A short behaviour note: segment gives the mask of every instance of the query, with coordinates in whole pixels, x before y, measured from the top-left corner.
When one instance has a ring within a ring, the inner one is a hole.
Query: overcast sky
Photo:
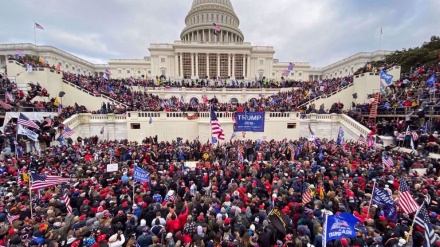
[[[245,37],[245,41],[260,46],[274,46],[276,52],[274,57],[284,62],[310,62],[313,67],[325,66],[359,52],[365,51],[369,52],[379,50],[380,29],[383,28],[382,49],[393,50],[418,46],[429,39],[432,35],[440,35],[440,22],[437,15],[440,8],[440,0],[391,0],[387,1],[375,0],[363,1],[349,0],[231,0],[236,13],[240,19],[240,27]],[[149,54],[148,49],[150,43],[171,43],[180,38],[180,32],[185,26],[184,19],[192,4],[192,0],[48,0],[39,1],[24,0],[20,1],[0,0],[1,7],[0,22],[0,43],[14,43],[18,42],[33,43],[33,24],[34,20],[46,29],[37,31],[37,45],[51,45],[95,63],[105,63],[112,58],[141,58]]]

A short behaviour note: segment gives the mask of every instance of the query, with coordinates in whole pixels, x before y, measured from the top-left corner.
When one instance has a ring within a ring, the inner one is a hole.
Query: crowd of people
[[[381,96],[377,104],[377,118],[373,119],[369,117],[372,108],[375,103],[374,95],[370,96],[366,103],[353,105],[353,109],[349,114],[352,118],[360,122],[379,135],[392,136],[395,138],[395,145],[402,146],[412,149],[410,141],[406,137],[408,131],[416,133],[413,138],[418,144],[414,148],[422,148],[430,152],[439,153],[439,146],[438,131],[440,131],[440,122],[438,117],[440,110],[439,106],[440,100],[438,96],[440,72],[440,62],[439,64],[427,65],[415,64],[413,71],[407,74],[403,74],[400,78],[393,78],[393,81],[381,92]],[[386,68],[380,68],[380,70],[386,70]]]
[[[63,108],[60,117],[47,118],[39,124],[41,130],[35,130],[40,136],[38,148],[33,143],[28,151],[25,139],[15,139],[16,123],[11,120],[0,137],[0,223],[0,246],[41,246],[94,247],[98,246],[163,247],[181,246],[288,247],[321,247],[325,228],[324,219],[328,216],[347,212],[361,220],[353,237],[341,237],[323,244],[328,247],[418,247],[427,244],[426,229],[415,223],[415,212],[407,213],[400,207],[393,213],[383,206],[372,202],[373,188],[381,188],[398,206],[401,202],[402,177],[417,205],[428,208],[428,220],[435,232],[436,244],[440,246],[440,184],[437,179],[440,174],[440,161],[425,155],[431,149],[427,146],[412,154],[393,149],[376,147],[363,141],[317,139],[319,133],[312,140],[304,138],[297,140],[233,140],[219,144],[203,143],[198,140],[158,140],[157,136],[149,137],[138,143],[125,140],[105,141],[97,137],[60,140],[60,145],[50,145],[64,128],[62,120],[87,109],[77,105]],[[183,103],[179,96],[167,99],[131,89],[131,80],[118,80],[80,76],[66,73],[64,79],[98,94],[105,94],[129,106],[125,109],[104,103],[97,113],[122,112],[129,110],[152,111],[207,111],[210,104],[215,104],[218,111],[264,111],[341,112],[344,106],[339,103],[333,104],[330,110],[318,109],[312,104],[304,108],[298,108],[311,99],[334,92],[352,83],[352,77],[292,84],[296,89],[257,99],[241,104],[221,103],[215,98]],[[394,121],[382,128],[374,122],[369,126],[373,134],[395,135],[394,130],[404,131],[412,121]],[[148,174],[144,181],[134,181],[136,168]],[[353,118],[368,124],[361,112],[349,111]],[[276,224],[273,218],[276,211],[277,217],[285,219],[284,224]],[[421,138],[415,141],[416,148],[423,143]],[[6,89],[14,85],[3,81]],[[412,169],[427,169],[423,174]],[[116,169],[108,172],[111,163]]]
[[[123,104],[108,105],[99,109],[91,109],[91,113],[123,113],[127,111],[205,111],[207,110],[207,102],[215,99],[207,99],[200,102],[197,100],[191,100],[184,102],[177,96],[169,98],[160,98],[159,96],[147,93],[139,88],[164,86],[165,87],[183,87],[198,88],[202,87],[215,88],[223,87],[232,88],[240,88],[244,87],[251,88],[259,87],[272,88],[290,87],[293,89],[288,92],[280,92],[268,97],[260,97],[247,102],[237,104],[233,102],[223,103],[219,110],[224,111],[234,110],[239,106],[245,111],[303,111],[308,110],[304,104],[318,97],[324,97],[333,93],[353,83],[353,76],[313,81],[297,81],[284,78],[281,81],[265,79],[250,81],[239,81],[218,79],[212,80],[178,80],[172,81],[163,77],[158,77],[155,79],[126,78],[128,79],[112,79],[110,73],[106,73],[102,76],[89,76],[60,71],[63,73],[63,79],[87,90],[96,95],[105,95]],[[39,62],[37,57],[33,57],[17,54],[16,57],[11,57],[26,66],[28,64],[34,67],[42,66],[57,69],[55,65],[52,66],[45,62]],[[33,106],[40,110],[54,110],[50,102],[32,102]]]
[[[418,227],[410,228],[415,214],[407,215],[398,210],[396,217],[389,218],[381,207],[370,203],[373,186],[380,186],[398,201],[399,177],[404,176],[416,201],[422,204],[425,194],[432,195],[432,200],[428,206],[430,219],[437,231],[439,209],[437,205],[440,184],[436,180],[440,170],[438,161],[396,151],[385,151],[394,161],[393,166],[387,167],[382,164],[383,149],[369,149],[364,143],[349,141],[338,146],[335,141],[322,139],[319,143],[305,139],[301,139],[291,142],[287,140],[232,141],[217,145],[196,140],[161,141],[156,137],[148,137],[141,143],[122,141],[104,141],[94,138],[79,139],[64,146],[53,146],[40,153],[24,153],[20,158],[7,153],[2,156],[1,177],[0,221],[5,222],[0,229],[0,244],[4,246],[234,246],[290,246],[305,247],[311,245],[321,247],[324,216],[345,212],[351,213],[363,221],[355,237],[329,241],[326,246],[422,246],[424,241],[423,229]],[[37,178],[35,174],[70,178],[69,182],[30,191],[31,177]],[[289,220],[282,230],[269,219],[273,208],[278,208]],[[149,182],[133,183],[134,165],[149,173]],[[425,175],[409,172],[411,168],[428,167]],[[117,172],[106,172],[106,164],[118,163]],[[306,189],[311,193],[311,200],[303,204],[302,195]],[[196,167],[186,167],[184,161],[196,161]],[[71,211],[66,204],[67,196],[70,200]]]
[[[178,95],[170,98],[163,98],[146,92],[132,89],[135,84],[135,80],[106,79],[103,77],[95,77],[76,75],[65,72],[64,79],[76,85],[84,88],[96,94],[104,94],[130,107],[124,109],[126,110],[145,111],[206,111],[208,106],[208,101],[216,100],[216,98],[210,99],[205,99],[200,102],[195,99],[185,103]],[[231,111],[239,106],[246,111],[295,111],[299,110],[299,106],[317,97],[328,95],[346,86],[352,84],[352,77],[345,77],[326,80],[303,82],[288,82],[289,86],[293,86],[292,90],[288,92],[280,92],[268,97],[260,97],[257,99],[253,99],[247,102],[236,104],[231,102],[220,104],[219,111]],[[107,109],[101,109],[101,111],[108,110],[108,106]],[[119,108],[119,112],[124,110]]]

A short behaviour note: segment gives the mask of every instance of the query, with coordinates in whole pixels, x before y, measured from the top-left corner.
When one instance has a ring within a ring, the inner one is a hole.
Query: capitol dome
[[[191,8],[186,17],[185,20],[186,27],[182,31],[180,36],[182,41],[187,42],[228,42],[241,43],[245,39],[239,28],[239,20],[234,10],[230,0],[194,0],[192,4]],[[216,32],[213,25],[214,23],[220,26],[220,31]]]

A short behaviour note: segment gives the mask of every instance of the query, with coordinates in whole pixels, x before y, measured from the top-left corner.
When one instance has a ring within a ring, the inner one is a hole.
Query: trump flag
[[[352,238],[356,236],[356,230],[355,225],[361,221],[353,215],[349,213],[340,213],[342,214],[337,214],[326,217],[323,228],[323,236],[322,245],[325,246],[328,241],[339,239],[343,237]]]

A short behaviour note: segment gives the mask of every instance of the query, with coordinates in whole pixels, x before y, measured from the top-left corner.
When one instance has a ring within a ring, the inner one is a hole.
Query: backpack
[[[310,239],[306,236],[300,236],[302,237],[298,237],[295,239],[296,245],[296,246],[307,247],[307,246],[310,242]]]

